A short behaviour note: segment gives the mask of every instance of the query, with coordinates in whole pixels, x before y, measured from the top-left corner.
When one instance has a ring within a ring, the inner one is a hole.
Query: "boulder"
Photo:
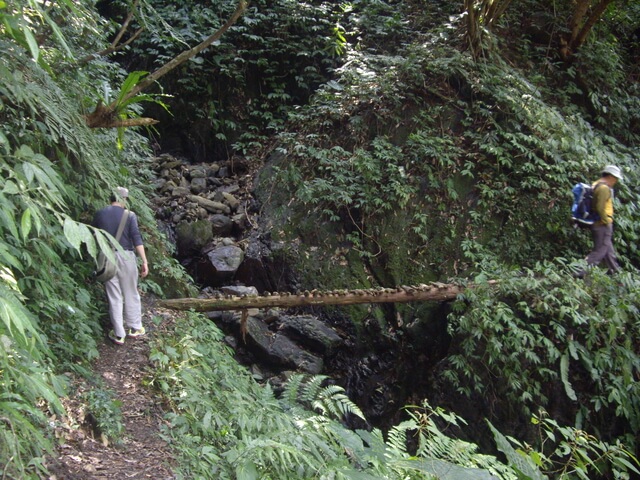
[[[171,193],[177,186],[173,181],[169,180],[163,183],[160,187],[160,193],[163,194]]]
[[[266,324],[259,320],[253,317],[249,317],[247,321],[247,330],[244,339],[247,345],[255,355],[270,365],[281,369],[294,368],[298,370],[312,374],[317,374],[321,373],[323,366],[323,359],[301,348],[288,338],[281,334],[271,332]]]
[[[207,188],[207,179],[204,177],[197,177],[192,179],[190,187],[191,192],[197,194],[201,193],[206,192]]]
[[[189,175],[192,181],[195,179],[200,178],[206,178],[207,176],[207,168],[203,165],[196,165],[198,166],[193,166],[189,171]]]
[[[208,211],[212,213],[220,213],[229,214],[230,210],[229,206],[221,202],[214,201],[195,195],[185,195],[189,200],[197,203]]]
[[[179,256],[184,257],[191,255],[196,254],[212,240],[213,236],[211,225],[207,220],[198,220],[194,222],[181,221],[176,228],[176,242]]]
[[[209,165],[208,166],[207,171],[207,175],[210,179],[211,178],[215,177],[220,168],[220,166],[218,164],[214,163]]]
[[[161,164],[160,168],[164,170],[168,170],[175,169],[181,166],[183,163],[182,161],[169,156],[165,156],[164,158],[160,157],[161,160],[165,160]]]
[[[231,211],[237,211],[238,207],[240,204],[239,200],[230,193],[226,192],[222,192],[222,195],[226,204],[230,207]]]
[[[304,316],[287,316],[283,315],[280,319],[281,323],[281,331],[291,338],[307,348],[320,353],[324,355],[331,354],[335,349],[343,344],[342,338],[332,329],[326,325],[316,317],[308,315]]]
[[[214,214],[209,219],[211,223],[212,227],[213,235],[219,237],[223,237],[231,234],[232,230],[234,226],[232,219],[225,215],[221,214]]]
[[[242,249],[236,246],[223,246],[215,248],[207,253],[208,261],[212,269],[211,276],[208,283],[216,285],[221,285],[231,280],[241,264],[244,258],[244,253]]]
[[[256,288],[252,286],[231,285],[229,286],[224,286],[220,289],[223,293],[227,295],[231,295],[240,297],[247,296],[257,296],[258,292]]]
[[[178,186],[174,188],[173,188],[171,192],[171,194],[174,198],[179,197],[184,197],[188,196],[191,192],[190,188],[188,187],[182,186]]]
[[[269,242],[269,234],[263,235],[254,231],[246,240],[245,258],[236,275],[236,280],[247,285],[253,285],[261,292],[287,291],[289,286],[295,283],[295,279],[292,272],[289,267],[288,260],[285,256],[279,255],[271,250],[272,245]]]

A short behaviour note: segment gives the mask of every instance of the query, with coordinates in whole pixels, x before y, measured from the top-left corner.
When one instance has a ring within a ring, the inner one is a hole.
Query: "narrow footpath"
[[[81,400],[91,387],[86,381],[71,386],[68,398],[64,400],[68,415],[56,430],[59,445],[56,455],[49,466],[51,475],[48,480],[127,479],[171,480],[175,478],[172,472],[173,459],[171,450],[160,435],[165,413],[161,398],[149,387],[144,384],[149,365],[149,341],[175,321],[176,313],[156,307],[154,298],[146,294],[142,298],[143,304],[143,323],[147,331],[147,336],[137,339],[127,338],[125,345],[115,345],[104,335],[104,341],[99,346],[100,356],[92,365],[96,383],[102,383],[103,390],[112,391],[114,399],[121,404],[123,432],[120,443],[112,443],[100,437]]]

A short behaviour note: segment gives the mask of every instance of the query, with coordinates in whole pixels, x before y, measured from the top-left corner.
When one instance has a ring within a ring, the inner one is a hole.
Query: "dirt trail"
[[[124,345],[115,345],[105,337],[103,343],[99,346],[100,356],[93,364],[93,372],[107,390],[111,390],[121,403],[123,431],[121,445],[104,442],[96,433],[81,401],[82,396],[89,387],[87,381],[71,386],[69,397],[64,401],[69,415],[55,433],[60,440],[56,458],[51,462],[49,480],[122,479],[141,479],[168,480],[176,478],[171,471],[172,452],[160,435],[160,427],[165,420],[161,400],[154,392],[143,384],[149,363],[149,340],[173,320],[173,313],[155,307],[153,298],[146,294],[143,298],[143,323],[147,331],[147,336],[136,339],[127,338]],[[163,321],[156,325],[150,320],[154,317],[160,317]]]

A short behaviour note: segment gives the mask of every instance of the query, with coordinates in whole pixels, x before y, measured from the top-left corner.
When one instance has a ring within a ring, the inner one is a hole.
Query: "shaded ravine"
[[[373,314],[358,327],[340,311],[329,312],[324,305],[346,303],[347,291],[323,292],[332,298],[315,299],[315,291],[295,294],[300,286],[290,262],[275,252],[280,246],[271,244],[271,223],[262,210],[255,192],[260,166],[239,160],[194,164],[184,157],[162,154],[154,159],[155,197],[151,199],[158,221],[176,247],[176,257],[202,290],[199,299],[185,300],[185,307],[203,311],[197,305],[215,302],[219,299],[249,296],[243,308],[258,308],[260,313],[256,315],[253,341],[246,344],[239,314],[234,322],[219,316],[209,316],[227,335],[228,344],[235,350],[237,361],[252,371],[257,381],[270,383],[277,393],[290,370],[300,370],[307,373],[327,375],[347,390],[348,396],[360,406],[373,426],[384,428],[397,422],[403,405],[423,398],[432,392],[430,374],[437,362],[445,356],[449,343],[446,325],[447,303],[460,292],[457,286],[451,290],[442,284],[425,285],[430,300],[438,303],[436,320],[412,318],[407,325],[398,325],[393,320],[398,314],[393,307],[387,307],[388,327],[382,328]],[[339,334],[345,345],[330,352],[315,352],[297,338],[290,338],[279,316],[311,315]],[[392,289],[357,290],[374,296],[391,295],[389,301],[409,301],[419,305],[424,299],[420,298],[422,287],[403,287]],[[281,347],[284,342],[288,348],[275,362],[274,346]],[[180,301],[173,299],[167,301],[167,306]],[[272,307],[276,307],[274,314],[267,311]],[[248,313],[245,322],[254,314]],[[357,289],[357,285],[344,286]]]

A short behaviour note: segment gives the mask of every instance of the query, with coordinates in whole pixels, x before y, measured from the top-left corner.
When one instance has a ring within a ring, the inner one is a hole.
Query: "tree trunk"
[[[479,1],[473,0],[464,0],[464,7],[467,17],[467,38],[469,42],[470,49],[474,58],[479,58],[483,50],[483,39],[486,30],[488,32],[493,29],[499,19],[508,8],[512,0],[483,0]]]
[[[569,24],[569,31],[570,29],[569,39],[564,41],[560,51],[562,59],[566,61],[570,59],[573,55],[584,43],[588,35],[609,6],[615,0],[599,0],[593,7],[589,14],[589,10],[592,5],[592,0],[578,0],[572,17]]]
[[[435,283],[428,285],[421,285],[413,287],[401,287],[394,289],[378,289],[322,292],[282,293],[239,297],[231,296],[219,298],[187,298],[166,300],[159,302],[162,307],[177,310],[192,310],[201,312],[227,310],[242,310],[254,308],[263,308],[280,307],[287,308],[304,306],[339,305],[346,305],[370,303],[402,303],[426,301],[445,301],[452,300],[464,292],[467,287],[460,285]]]

